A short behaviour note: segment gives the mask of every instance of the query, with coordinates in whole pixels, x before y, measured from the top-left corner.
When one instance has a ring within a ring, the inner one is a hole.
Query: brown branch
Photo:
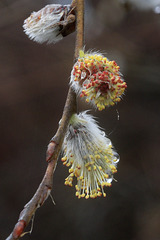
[[[84,0],[77,0],[77,7],[76,5],[77,13],[76,19],[77,23],[77,27],[76,42],[75,53],[75,57],[76,59],[79,55],[79,50],[81,50],[83,48],[84,44]]]
[[[19,216],[18,222],[16,224],[12,232],[6,240],[17,240],[23,236],[25,229],[31,220],[35,213],[37,209],[43,205],[45,201],[48,197],[51,191],[53,183],[53,176],[61,149],[64,137],[71,115],[76,112],[76,95],[70,87],[68,94],[59,127],[55,135],[51,140],[48,147],[46,154],[46,160],[48,164],[45,174],[36,192],[32,198],[24,207]],[[79,54],[79,50],[83,48],[84,21],[84,0],[72,0],[72,6],[76,7],[77,29],[76,43],[75,50],[75,60]]]

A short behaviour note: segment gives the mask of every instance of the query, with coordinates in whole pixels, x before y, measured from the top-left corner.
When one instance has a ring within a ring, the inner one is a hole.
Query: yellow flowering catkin
[[[103,195],[105,198],[106,194],[104,191],[104,186],[110,186],[113,178],[113,174],[117,172],[116,166],[119,160],[119,156],[113,149],[111,141],[106,137],[104,132],[100,130],[100,129],[93,117],[85,112],[81,112],[80,114],[74,114],[71,119],[68,128],[64,141],[63,146],[63,155],[62,160],[63,164],[69,167],[69,176],[65,180],[65,185],[72,186],[73,184],[73,177],[77,178],[76,191],[76,195],[78,198],[85,197],[86,199],[91,198],[95,198]]]
[[[120,101],[125,89],[128,85],[123,81],[122,76],[119,71],[119,67],[115,61],[110,61],[105,57],[101,54],[97,53],[86,53],[86,54],[82,51],[80,51],[79,57],[77,61],[74,65],[72,70],[71,75],[70,83],[74,90],[80,94],[80,97],[85,97],[86,101],[98,108],[98,110],[103,110],[107,106],[111,106]]]

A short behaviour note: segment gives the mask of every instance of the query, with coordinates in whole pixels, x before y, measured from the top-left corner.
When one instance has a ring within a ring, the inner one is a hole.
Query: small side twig
[[[71,115],[76,112],[76,94],[70,87],[69,90],[64,109],[61,121],[58,129],[55,135],[50,142],[46,154],[46,160],[48,164],[45,174],[36,192],[32,198],[24,207],[19,216],[18,222],[16,224],[12,232],[6,240],[17,240],[24,235],[25,228],[26,228],[31,220],[35,214],[37,208],[41,207],[49,196],[52,189],[53,181],[53,176],[61,149],[64,137]],[[84,23],[84,0],[73,0],[71,5],[76,7],[77,30],[75,52],[75,60],[78,56],[79,50],[83,48]]]

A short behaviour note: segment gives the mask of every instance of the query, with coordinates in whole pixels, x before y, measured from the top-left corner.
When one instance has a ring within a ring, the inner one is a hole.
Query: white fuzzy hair
[[[64,11],[69,11],[70,7],[70,5],[51,4],[46,6],[37,12],[33,12],[24,22],[23,29],[24,27],[24,32],[28,35],[30,39],[35,41],[39,43],[45,43],[43,42],[51,43],[55,43],[62,39],[63,37],[60,31],[59,23],[62,17],[66,12]]]

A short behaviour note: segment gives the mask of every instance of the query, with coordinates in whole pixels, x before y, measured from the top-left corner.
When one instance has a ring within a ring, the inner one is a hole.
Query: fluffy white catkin
[[[69,171],[69,175],[65,181],[65,185],[72,186],[73,177],[77,177],[76,194],[77,198],[85,197],[87,200],[89,197],[94,198],[102,195],[106,196],[104,190],[104,186],[110,186],[113,178],[113,174],[117,172],[116,166],[119,160],[119,156],[113,149],[110,139],[106,137],[105,133],[100,129],[96,122],[94,118],[86,112],[82,112],[79,114],[74,114],[71,119],[68,128],[64,141],[63,146],[63,156],[62,160],[64,165],[70,167]]]
[[[63,37],[60,31],[61,30],[60,25],[60,21],[65,20],[66,16],[70,9],[70,5],[51,4],[46,6],[37,12],[33,12],[24,22],[23,29],[24,27],[24,32],[28,35],[30,39],[35,41],[39,43],[45,43],[43,42],[51,43],[55,43],[62,39]]]

